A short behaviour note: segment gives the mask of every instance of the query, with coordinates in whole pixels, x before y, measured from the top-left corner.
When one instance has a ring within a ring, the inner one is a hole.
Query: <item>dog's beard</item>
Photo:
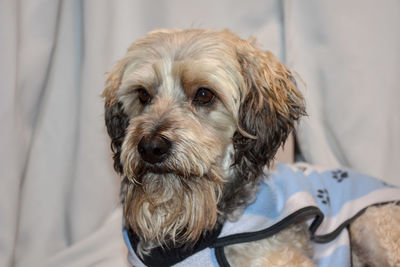
[[[140,248],[148,249],[154,246],[165,246],[177,244],[184,244],[189,246],[197,241],[203,233],[214,228],[218,215],[218,203],[220,198],[224,181],[225,173],[221,166],[228,141],[213,131],[206,130],[195,118],[182,120],[184,116],[174,108],[161,122],[160,115],[149,114],[136,117],[131,120],[122,148],[121,159],[125,175],[130,182],[123,196],[126,226],[130,227],[141,239]],[[173,142],[173,146],[167,157],[160,162],[149,164],[142,159],[137,149],[138,144],[143,137],[149,134],[156,129],[158,134]]]
[[[171,244],[185,244],[189,245],[198,240],[205,231],[213,229],[216,223],[218,214],[217,205],[222,189],[222,179],[218,170],[212,168],[208,173],[201,177],[184,177],[171,173],[162,174],[146,173],[140,178],[140,183],[134,182],[129,184],[126,192],[124,213],[126,222],[141,238],[146,243],[150,243],[153,245],[167,246]]]

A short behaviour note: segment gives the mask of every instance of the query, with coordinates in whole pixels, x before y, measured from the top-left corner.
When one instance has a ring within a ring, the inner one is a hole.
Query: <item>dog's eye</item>
[[[145,89],[143,88],[139,88],[137,91],[138,97],[140,102],[144,105],[148,104],[151,100],[151,96],[149,92]]]
[[[195,98],[194,96],[193,103],[196,105],[208,105],[212,104],[215,98],[215,94],[209,89],[205,88],[199,88],[196,93]]]

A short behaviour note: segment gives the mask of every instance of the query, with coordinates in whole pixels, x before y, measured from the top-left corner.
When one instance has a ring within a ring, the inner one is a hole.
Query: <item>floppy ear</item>
[[[107,131],[111,139],[111,149],[114,154],[113,156],[114,162],[114,168],[118,173],[123,174],[123,168],[120,159],[121,149],[125,136],[125,131],[128,125],[129,121],[128,117],[123,110],[122,103],[118,102],[114,102],[113,104],[109,105],[105,104],[105,122],[107,129]]]
[[[111,149],[114,154],[113,156],[114,162],[114,168],[118,173],[123,174],[123,168],[120,159],[121,149],[125,136],[125,132],[129,122],[129,119],[126,113],[124,112],[122,103],[116,100],[116,92],[120,85],[124,68],[125,68],[126,62],[125,60],[121,60],[114,68],[110,74],[107,80],[107,85],[105,89],[102,94],[105,99],[105,122],[107,129],[107,131],[111,139]]]
[[[234,164],[241,170],[248,171],[249,175],[258,176],[261,172],[263,167],[271,162],[281,144],[285,142],[289,134],[294,129],[294,122],[302,116],[306,114],[302,95],[297,88],[295,81],[290,71],[281,63],[277,60],[273,54],[267,51],[263,51],[256,47],[253,43],[244,41],[237,50],[237,56],[241,69],[244,80],[243,88],[241,88],[242,97],[239,109],[238,122],[238,130],[233,137],[233,144],[235,149]]]

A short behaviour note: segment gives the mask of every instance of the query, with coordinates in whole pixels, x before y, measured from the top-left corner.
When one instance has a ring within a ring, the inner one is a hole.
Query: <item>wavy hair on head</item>
[[[241,100],[239,109],[237,130],[232,139],[234,149],[233,162],[235,177],[226,186],[220,207],[227,214],[231,213],[239,206],[243,206],[251,200],[245,200],[255,194],[251,193],[257,189],[258,180],[264,167],[272,162],[278,149],[286,140],[288,136],[293,130],[296,122],[301,116],[306,115],[304,100],[302,95],[298,89],[292,72],[280,62],[276,58],[271,52],[262,50],[256,46],[253,40],[246,41],[237,37],[233,40],[237,53],[237,60],[241,68],[241,74],[243,78],[243,83],[241,89]]]

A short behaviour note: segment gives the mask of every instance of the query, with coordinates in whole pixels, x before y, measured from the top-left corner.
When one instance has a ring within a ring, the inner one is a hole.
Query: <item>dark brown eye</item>
[[[143,88],[139,88],[137,91],[138,97],[140,102],[144,105],[148,104],[151,100],[151,96],[149,92],[145,89]]]
[[[193,103],[196,105],[202,105],[204,106],[212,104],[215,98],[215,94],[209,89],[205,88],[199,88],[196,93],[195,98],[194,96]]]

